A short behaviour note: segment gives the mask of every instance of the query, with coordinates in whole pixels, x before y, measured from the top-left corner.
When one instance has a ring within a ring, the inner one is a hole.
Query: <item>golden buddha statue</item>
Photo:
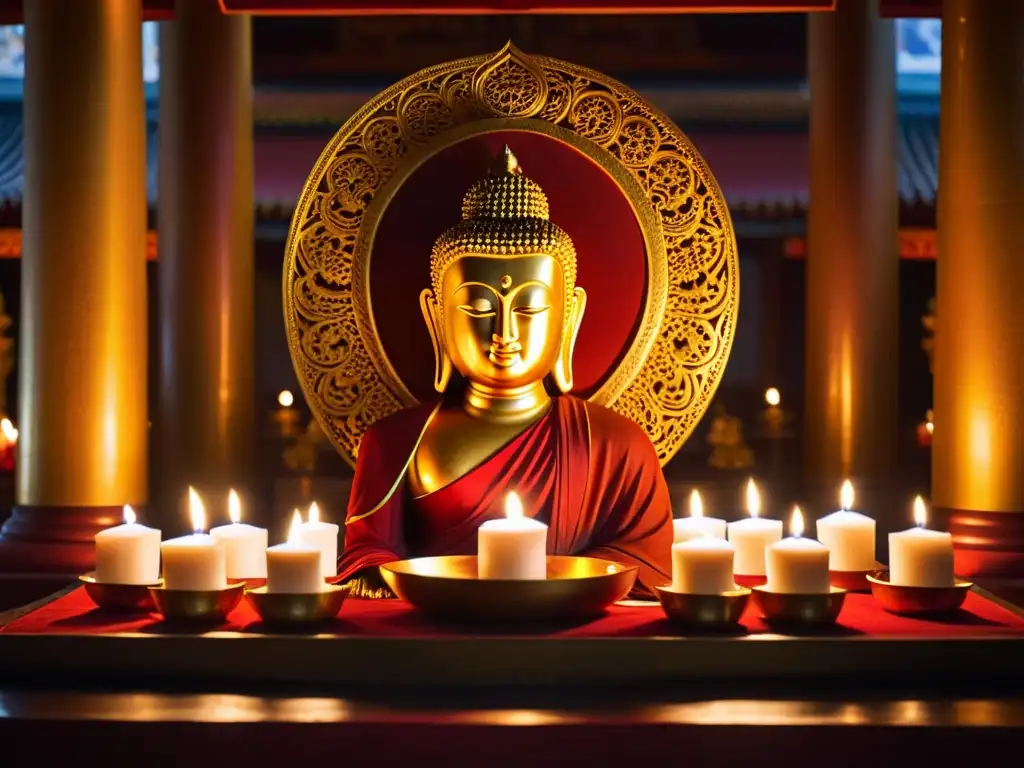
[[[576,286],[576,252],[570,236],[550,220],[547,197],[537,184],[525,176],[514,154],[505,146],[490,173],[471,187],[463,199],[462,220],[437,239],[430,260],[431,287],[422,292],[420,304],[433,344],[436,363],[434,385],[440,400],[400,411],[371,425],[360,444],[339,571],[358,596],[384,595],[377,565],[408,557],[475,554],[477,529],[486,520],[503,515],[505,494],[515,489],[528,514],[549,525],[548,550],[551,554],[593,555],[640,567],[636,593],[650,594],[653,586],[669,582],[672,534],[669,494],[654,447],[640,426],[611,410],[571,396],[573,347],[587,305],[585,289]]]

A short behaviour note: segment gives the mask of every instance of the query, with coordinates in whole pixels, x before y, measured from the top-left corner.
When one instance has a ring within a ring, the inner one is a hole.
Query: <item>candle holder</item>
[[[871,587],[867,578],[869,574],[873,573],[873,570],[853,571],[837,571],[829,570],[829,576],[830,584],[850,592],[859,592],[866,593],[871,591]]]
[[[379,566],[383,579],[397,596],[427,613],[440,618],[477,623],[497,623],[588,620],[601,615],[608,606],[626,597],[636,580],[637,568],[602,559],[571,556],[547,556],[547,578],[542,580],[505,580],[479,579],[477,558],[473,556],[448,556],[412,559]]]
[[[169,590],[162,587],[150,587],[149,591],[157,611],[168,621],[203,622],[223,621],[229,613],[234,610],[242,599],[245,583],[230,584],[224,590]]]
[[[266,586],[246,590],[245,595],[247,601],[263,621],[268,624],[283,626],[306,626],[331,620],[337,616],[348,593],[348,588],[325,584],[324,591],[315,593],[268,593]]]
[[[754,575],[734,574],[734,580],[737,586],[750,589],[756,587],[765,585],[767,582],[767,576],[763,574],[759,575]]]
[[[895,614],[913,616],[943,615],[953,613],[960,609],[973,585],[970,581],[956,581],[952,586],[944,587],[909,586],[891,584],[889,580],[889,571],[880,570],[867,575],[872,595],[884,610]]]
[[[752,588],[753,598],[768,624],[798,627],[821,627],[831,625],[835,623],[845,602],[846,590],[832,586],[829,592],[801,594],[772,592],[765,586]]]
[[[666,586],[655,587],[658,598],[667,617],[672,621],[689,628],[711,631],[731,630],[738,625],[751,593],[751,589],[741,588],[718,594],[698,594],[677,592]]]
[[[162,580],[152,585],[121,584],[103,583],[97,581],[93,572],[79,577],[79,581],[83,586],[88,597],[100,608],[108,610],[124,612],[138,612],[145,613],[153,610],[155,605],[150,594],[150,587],[157,587],[162,584]]]

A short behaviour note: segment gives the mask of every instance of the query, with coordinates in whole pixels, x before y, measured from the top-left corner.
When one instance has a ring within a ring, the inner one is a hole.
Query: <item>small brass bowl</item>
[[[672,621],[691,628],[709,630],[722,630],[734,628],[738,625],[751,593],[750,589],[740,588],[719,594],[695,594],[675,592],[669,587],[655,587],[660,602],[667,617]]]
[[[285,626],[309,625],[327,621],[336,617],[348,593],[348,588],[332,585],[325,585],[324,591],[317,593],[269,593],[265,585],[245,592],[246,599],[264,623]]]
[[[607,607],[626,596],[634,584],[638,568],[603,559],[569,556],[547,556],[547,578],[543,580],[495,580],[478,578],[477,558],[473,556],[447,556],[406,560],[379,566],[383,579],[396,595],[427,613],[437,617],[478,623],[531,622],[590,619],[602,614]]]
[[[151,586],[158,586],[162,585],[162,579],[152,585],[118,584],[96,582],[95,573],[90,573],[79,577],[79,581],[83,586],[89,598],[99,607],[108,610],[126,612],[148,612],[153,610],[155,606],[149,591]]]
[[[867,579],[868,574],[874,572],[870,570],[862,570],[858,571],[829,571],[830,584],[850,592],[861,592],[866,593],[870,591],[870,585]]]
[[[832,586],[827,593],[800,594],[782,593],[769,591],[766,586],[753,587],[753,596],[767,623],[797,627],[814,627],[827,626],[835,623],[845,602],[846,590]]]
[[[767,583],[767,579],[766,575],[752,575],[734,574],[734,580],[737,586],[751,589],[755,587],[761,586]]]
[[[881,569],[867,576],[873,597],[886,611],[900,615],[916,616],[951,614],[960,609],[973,585],[971,582],[959,581],[948,587],[926,587],[895,585],[889,581],[889,572]]]
[[[229,585],[223,590],[202,591],[188,590],[168,590],[163,587],[150,587],[149,590],[158,613],[162,614],[165,620],[170,621],[204,622],[223,621],[237,606],[242,598],[245,586],[244,582]]]

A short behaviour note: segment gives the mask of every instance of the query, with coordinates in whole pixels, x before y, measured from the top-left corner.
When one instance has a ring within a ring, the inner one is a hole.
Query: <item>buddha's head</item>
[[[535,383],[550,375],[560,392],[572,390],[572,353],[587,299],[583,289],[575,286],[576,260],[572,239],[549,219],[548,200],[538,184],[524,176],[515,155],[505,146],[488,176],[473,185],[463,199],[463,220],[443,234],[435,243],[431,258],[432,288],[421,292],[421,307],[433,341],[436,359],[435,388],[444,393],[454,368],[469,382],[497,389],[515,389]]]

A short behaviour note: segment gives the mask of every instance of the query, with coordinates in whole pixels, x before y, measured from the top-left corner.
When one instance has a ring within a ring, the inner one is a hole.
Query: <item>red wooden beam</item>
[[[143,0],[143,20],[148,21],[160,21],[173,19],[174,13],[174,0]],[[26,0],[0,0],[0,25],[20,24],[24,22],[23,6]]]
[[[524,14],[616,13],[746,13],[830,11],[834,9],[835,0],[218,0],[225,13],[290,16],[311,15],[397,15]]]

